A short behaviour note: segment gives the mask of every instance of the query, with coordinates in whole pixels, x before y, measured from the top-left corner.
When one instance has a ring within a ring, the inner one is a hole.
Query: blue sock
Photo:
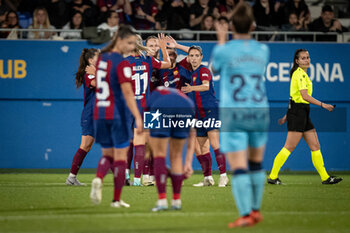
[[[265,179],[266,173],[264,170],[259,170],[261,171],[251,171],[249,175],[250,175],[251,182],[252,188],[252,209],[255,210],[259,210],[261,206],[262,199],[264,190]]]
[[[246,173],[244,174],[240,174],[234,175],[231,180],[232,186],[232,191],[236,205],[238,209],[241,216],[244,216],[249,215],[252,209],[252,187],[251,182],[250,175]]]

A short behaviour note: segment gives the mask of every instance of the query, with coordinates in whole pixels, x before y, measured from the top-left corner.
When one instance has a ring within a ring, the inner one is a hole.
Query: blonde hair
[[[134,51],[135,55],[141,55],[145,56],[144,55],[143,51],[144,52],[148,53],[151,52],[151,49],[146,46],[143,45],[142,37],[141,36],[137,34],[136,36],[137,36],[136,46]]]
[[[35,9],[33,15],[33,29],[40,29],[40,24],[39,24],[37,19],[37,15],[39,11],[43,11],[45,13],[46,17],[46,19],[43,25],[43,29],[49,29],[51,26],[49,19],[48,13],[46,9],[42,7],[39,7]],[[37,39],[39,38],[39,33],[37,30],[35,33],[34,31],[35,39]]]

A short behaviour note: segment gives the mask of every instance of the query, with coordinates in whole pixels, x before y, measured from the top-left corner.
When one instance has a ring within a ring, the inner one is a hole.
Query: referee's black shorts
[[[309,104],[298,103],[294,103],[294,101],[290,101],[290,105],[287,114],[287,125],[288,131],[305,132],[309,130],[314,129],[314,126],[309,116],[310,111],[310,107]]]

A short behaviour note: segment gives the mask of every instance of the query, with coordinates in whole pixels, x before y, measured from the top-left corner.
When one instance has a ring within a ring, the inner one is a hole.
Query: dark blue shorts
[[[209,120],[211,120],[211,122],[219,120],[218,108],[211,108],[213,109],[205,110],[205,117],[202,118],[198,117],[198,120],[205,122]],[[216,124],[210,124],[209,127],[196,127],[197,133],[197,137],[206,137],[208,136],[208,132],[215,129],[219,130],[219,128],[214,125]]]
[[[95,133],[94,132],[94,123],[92,111],[90,112],[83,111],[81,117],[81,123],[82,133],[80,133],[84,136],[88,135],[94,137]]]
[[[110,120],[100,119],[94,121],[95,127],[95,135],[96,143],[99,143],[102,147],[103,148],[124,148],[129,146],[130,141],[132,137],[132,131],[129,123],[127,122],[123,122],[119,120]]]

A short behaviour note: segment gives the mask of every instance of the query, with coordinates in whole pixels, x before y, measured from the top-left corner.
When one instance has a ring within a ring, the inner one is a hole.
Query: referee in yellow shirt
[[[290,154],[296,147],[303,136],[311,151],[312,161],[321,178],[323,184],[335,184],[343,180],[342,178],[331,176],[329,176],[325,168],[316,131],[312,122],[309,116],[310,108],[310,103],[317,105],[331,112],[334,108],[334,106],[321,102],[312,97],[312,83],[307,74],[307,70],[310,65],[310,59],[308,51],[304,49],[298,49],[295,53],[293,61],[293,66],[290,72],[291,79],[290,90],[290,98],[288,112],[283,118],[279,119],[279,124],[283,124],[287,121],[288,132],[284,147],[282,149],[277,155],[274,161],[273,167],[267,181],[270,184],[282,184],[281,180],[278,177],[278,173]]]

